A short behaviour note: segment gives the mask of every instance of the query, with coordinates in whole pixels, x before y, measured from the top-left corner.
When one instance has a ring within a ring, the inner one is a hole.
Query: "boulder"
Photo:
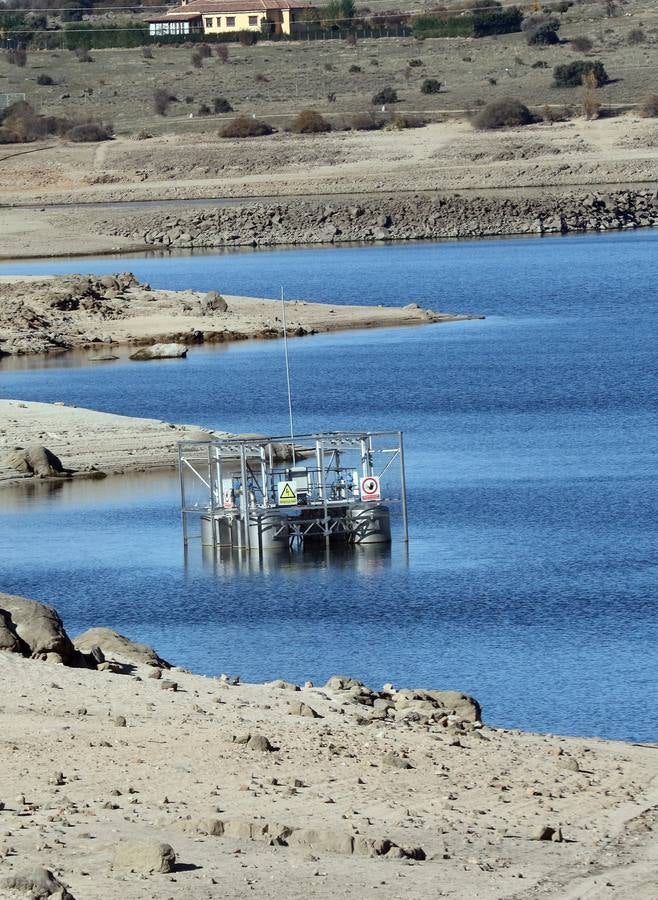
[[[28,648],[20,639],[16,633],[11,617],[7,611],[0,609],[0,651],[4,651],[18,653],[22,655],[28,655]]]
[[[46,447],[41,445],[29,445],[24,448],[16,448],[5,453],[0,462],[5,466],[19,473],[39,477],[49,477],[62,476],[68,474],[60,459]]]
[[[228,309],[228,305],[225,299],[216,291],[210,291],[204,295],[201,301],[201,308],[204,313],[217,312],[226,312]]]
[[[294,830],[287,840],[288,847],[320,852],[328,852],[343,855],[352,855],[354,848],[354,837],[347,832],[326,828],[304,828]]]
[[[113,858],[112,864],[114,868],[129,870],[140,874],[163,873],[169,873],[173,871],[176,863],[176,856],[172,847],[168,844],[155,841],[131,841],[120,845],[116,848]]]
[[[17,652],[37,658],[72,665],[84,663],[67,634],[59,616],[54,609],[36,601],[17,596],[0,593],[0,613],[3,613],[0,623],[0,634],[4,635],[4,643],[16,645],[11,640],[12,633],[19,641]],[[10,645],[3,649],[11,649]]]
[[[178,343],[157,343],[149,346],[143,347],[131,354],[129,358],[136,361],[182,358],[186,357],[188,350],[186,345]]]
[[[160,657],[152,647],[133,641],[109,628],[97,627],[88,630],[74,638],[73,642],[76,649],[83,653],[88,654],[93,652],[95,648],[99,648],[106,659],[132,664],[148,665],[163,669],[171,669],[171,664]]]
[[[288,714],[298,716],[313,718],[322,718],[322,716],[314,709],[308,705],[302,702],[290,702],[289,705]]]
[[[74,900],[74,898],[62,883],[54,876],[52,872],[44,868],[37,868],[29,872],[6,877],[0,881],[1,896],[8,897],[20,894],[29,896],[30,900],[43,900],[54,896],[59,900]]]

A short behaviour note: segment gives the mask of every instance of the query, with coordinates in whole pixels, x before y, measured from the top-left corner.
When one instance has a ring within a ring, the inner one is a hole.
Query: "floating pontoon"
[[[200,537],[203,545],[260,551],[291,548],[314,542],[364,544],[383,544],[391,542],[391,515],[400,510],[403,541],[408,539],[403,440],[402,432],[330,432],[282,437],[252,437],[180,442],[179,447],[179,466],[184,544],[197,535],[190,532],[190,516],[200,522]]]

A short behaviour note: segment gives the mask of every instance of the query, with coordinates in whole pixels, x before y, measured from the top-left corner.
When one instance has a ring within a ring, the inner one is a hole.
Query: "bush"
[[[261,136],[272,134],[274,130],[268,123],[252,118],[245,116],[239,116],[226,124],[220,131],[220,136],[227,138],[240,138]]]
[[[212,55],[212,49],[209,44],[203,43],[199,45],[197,49],[202,58],[210,58]]]
[[[607,84],[609,80],[608,76],[603,65],[600,61],[579,60],[568,64],[556,66],[553,73],[554,82],[554,86],[559,87],[569,87],[580,86],[588,73],[593,73],[597,86],[601,86]]]
[[[229,56],[229,47],[225,44],[219,44],[215,46],[215,51],[217,58],[223,63],[227,63]]]
[[[422,67],[424,64],[422,60],[420,59],[410,59],[407,64],[411,68]]]
[[[373,105],[385,105],[399,102],[397,91],[389,86],[386,86],[373,96],[371,101]]]
[[[213,112],[216,114],[232,112],[233,108],[229,101],[223,97],[217,97],[213,99]]]
[[[243,30],[238,33],[238,39],[239,43],[243,46],[252,46],[256,44],[258,39],[257,33],[252,31],[247,30]]]
[[[548,68],[548,63],[542,60],[539,60],[535,62],[531,65],[532,70],[533,69],[543,69]]]
[[[196,49],[191,55],[191,62],[193,67],[199,69],[203,67],[203,57],[201,53]]]
[[[493,101],[485,105],[473,118],[473,123],[476,128],[482,130],[490,130],[507,127],[516,127],[531,124],[534,120],[529,110],[521,101],[511,98],[507,98]]]
[[[658,117],[658,94],[653,93],[649,95],[643,100],[638,113],[643,117]]]
[[[113,135],[113,129],[109,126],[104,125],[100,123],[90,122],[75,125],[66,133],[66,137],[71,141],[80,143],[104,141],[112,139]]]
[[[579,36],[571,40],[570,43],[573,49],[581,53],[587,53],[591,52],[593,45],[592,40],[584,36]]]
[[[147,45],[141,48],[142,57],[145,59],[153,59],[153,52],[151,46]]]
[[[640,28],[634,28],[629,32],[627,40],[629,45],[636,45],[644,43],[646,40],[646,36],[644,31]]]
[[[424,80],[422,84],[420,89],[422,93],[427,95],[439,93],[441,88],[441,82],[436,79],[429,78]]]
[[[151,139],[154,135],[146,129],[142,128],[137,132],[135,136],[135,140],[144,140]]]
[[[205,103],[201,103],[197,110],[197,116],[204,117],[202,116],[207,116],[211,114],[211,108]]]
[[[349,73],[360,73],[362,70],[360,66],[356,65],[352,65],[348,68]]]
[[[536,14],[524,19],[521,28],[526,37],[527,45],[553,45],[559,42],[558,34],[557,33],[560,27],[560,23],[556,18],[543,14]]]
[[[79,62],[84,63],[89,63],[93,62],[90,52],[89,47],[84,45],[75,48],[73,52]]]
[[[36,82],[38,85],[47,86],[51,86],[55,84],[55,83],[52,77],[46,74],[39,74],[37,77]]]
[[[303,110],[294,118],[290,126],[290,131],[299,134],[306,134],[327,132],[331,130],[331,125],[319,112],[312,110]]]
[[[269,83],[269,79],[264,73],[260,72],[258,72],[255,76],[255,82],[258,83]]]
[[[498,10],[491,9],[492,3],[484,3],[485,9],[475,10],[472,17],[473,26],[473,33],[475,37],[482,37],[501,34],[520,32],[523,17],[520,9],[514,6]]]
[[[163,116],[166,115],[171,99],[169,92],[164,89],[160,88],[155,90],[153,97],[154,110],[156,114]]]
[[[350,127],[352,130],[363,131],[369,131],[381,129],[383,125],[382,121],[377,119],[369,113],[368,113],[354,115],[350,121]]]
[[[568,121],[570,117],[570,111],[565,107],[559,108],[555,108],[548,105],[545,105],[542,111],[542,118],[547,122],[551,124],[555,123]]]
[[[412,19],[412,34],[417,38],[450,37],[471,37],[474,33],[473,18],[469,16],[443,16],[427,14],[421,14]]]

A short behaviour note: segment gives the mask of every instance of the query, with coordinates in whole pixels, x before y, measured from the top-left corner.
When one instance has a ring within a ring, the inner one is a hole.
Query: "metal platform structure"
[[[401,513],[402,539],[408,541],[406,489],[402,432],[327,432],[281,437],[242,437],[181,442],[178,446],[183,533],[185,545],[199,535],[204,546],[223,547],[259,552],[300,547],[318,542],[362,545],[391,543],[391,514]],[[190,519],[199,520],[199,532],[191,533]]]

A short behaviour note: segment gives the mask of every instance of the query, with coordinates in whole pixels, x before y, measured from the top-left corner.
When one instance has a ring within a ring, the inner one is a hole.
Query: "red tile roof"
[[[312,8],[313,4],[305,0],[193,0],[182,6],[173,8],[166,13],[148,21],[164,21],[172,19],[191,19],[201,15],[240,12],[266,12],[270,10],[305,9]]]

